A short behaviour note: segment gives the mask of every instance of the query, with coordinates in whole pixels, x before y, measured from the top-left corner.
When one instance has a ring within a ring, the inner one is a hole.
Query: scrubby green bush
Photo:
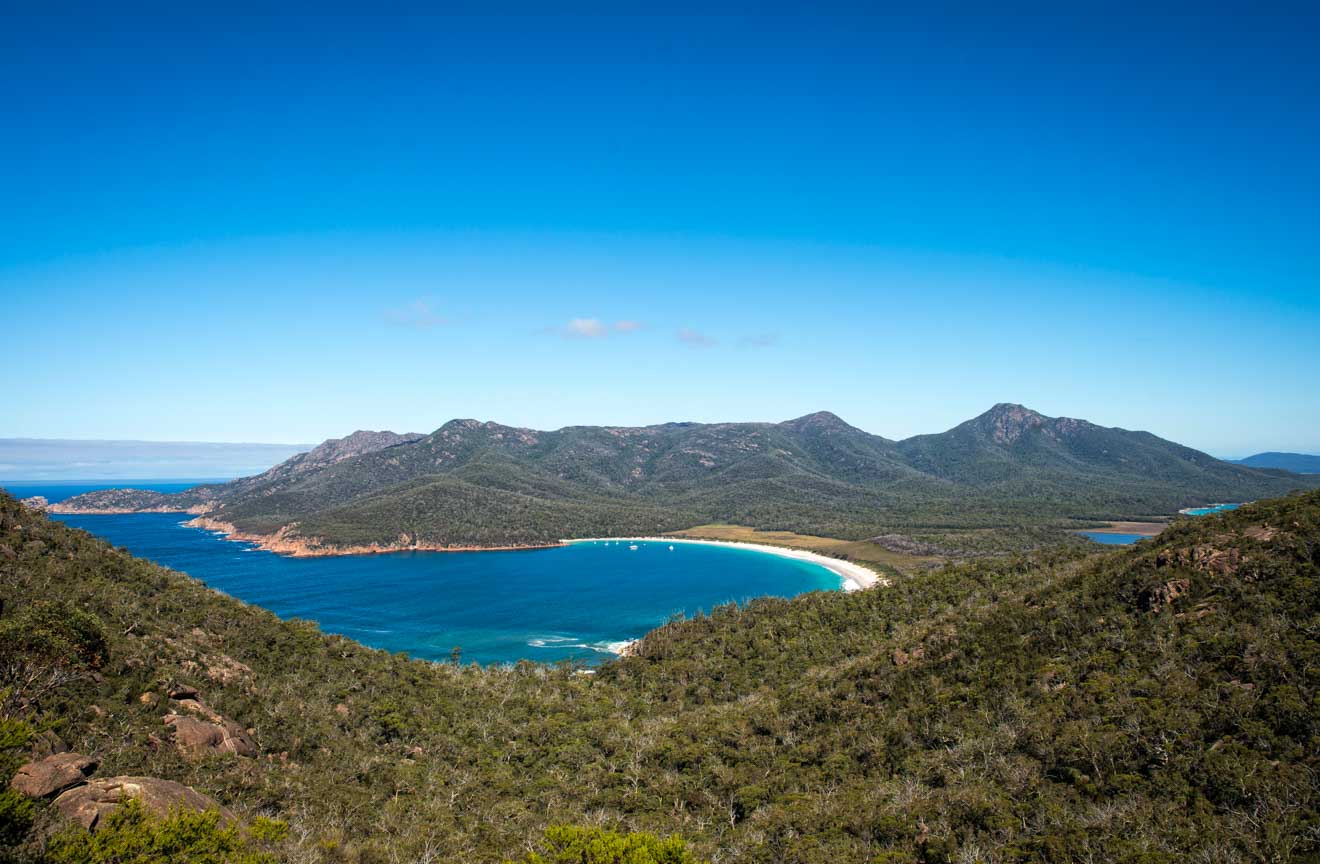
[[[108,660],[109,649],[104,627],[97,616],[61,600],[37,600],[0,619],[0,660],[19,658],[64,667],[100,667]]]
[[[675,619],[647,636],[633,655],[584,675],[570,665],[463,666],[412,661],[278,618],[25,511],[0,495],[0,584],[11,616],[53,597],[106,623],[107,659],[77,676],[27,717],[102,760],[101,773],[177,779],[235,809],[288,820],[289,830],[254,820],[236,854],[284,854],[298,862],[494,864],[534,852],[553,864],[557,855],[591,854],[592,828],[544,836],[546,825],[608,825],[618,831],[684,836],[690,856],[742,864],[851,864],[863,862],[1308,861],[1320,854],[1314,755],[1320,735],[1320,494],[1257,503],[1230,514],[1176,524],[1157,539],[1119,550],[1067,549],[967,563],[852,594],[826,592],[719,607],[708,614]],[[208,706],[254,731],[261,757],[187,759],[161,739],[165,694],[177,682],[197,686]],[[252,670],[225,679],[229,659]]]
[[[201,812],[179,809],[162,818],[154,818],[136,799],[129,799],[100,821],[94,833],[71,827],[54,836],[46,850],[50,864],[277,864],[278,858],[272,852],[258,848],[255,842],[245,837],[237,826],[224,824],[218,811]]]
[[[0,791],[0,860],[4,860],[4,847],[12,847],[22,842],[34,819],[35,805],[31,800],[9,789]]]
[[[608,829],[572,826],[552,826],[546,830],[541,850],[528,853],[521,864],[703,864],[691,854],[682,838],[675,837],[662,838],[646,833],[621,833]]]
[[[31,825],[35,812],[35,805],[29,800],[6,787],[22,759],[23,749],[32,737],[33,729],[28,723],[12,718],[0,717],[0,790],[0,837],[0,848],[17,845],[21,841]],[[6,701],[6,693],[0,690],[0,705]],[[4,857],[0,851],[0,861]]]

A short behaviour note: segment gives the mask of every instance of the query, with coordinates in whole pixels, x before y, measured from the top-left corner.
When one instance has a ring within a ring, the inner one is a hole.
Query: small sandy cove
[[[609,542],[648,542],[674,544],[697,544],[745,549],[814,563],[832,571],[843,579],[843,590],[852,591],[887,584],[886,580],[874,571],[862,565],[804,550],[761,544],[732,541],[724,541],[656,536],[643,537],[608,537],[567,539],[564,543]]]

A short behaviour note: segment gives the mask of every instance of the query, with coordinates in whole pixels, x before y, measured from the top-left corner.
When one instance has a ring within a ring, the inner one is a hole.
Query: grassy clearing
[[[1144,536],[1156,536],[1171,524],[1168,519],[1155,521],[1113,521],[1106,524],[1102,527],[1091,527],[1079,529],[1099,533],[1137,534]]]

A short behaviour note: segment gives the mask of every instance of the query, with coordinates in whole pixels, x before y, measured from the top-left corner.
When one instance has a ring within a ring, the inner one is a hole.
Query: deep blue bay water
[[[628,544],[585,543],[544,550],[454,553],[413,552],[324,558],[291,558],[260,550],[252,544],[229,541],[212,532],[182,526],[187,514],[133,514],[125,515],[52,515],[143,557],[188,574],[229,595],[273,611],[281,617],[315,620],[325,631],[344,635],[371,646],[432,660],[447,659],[455,645],[462,648],[464,662],[501,663],[526,659],[549,662],[572,657],[593,665],[613,656],[610,647],[642,635],[674,614],[707,611],[719,604],[762,596],[791,596],[811,590],[839,590],[841,577],[815,564],[743,549],[648,542],[631,551]],[[41,495],[53,502],[92,489],[126,484],[65,485],[5,483],[6,490],[19,497]],[[176,491],[195,483],[136,484],[136,488]]]

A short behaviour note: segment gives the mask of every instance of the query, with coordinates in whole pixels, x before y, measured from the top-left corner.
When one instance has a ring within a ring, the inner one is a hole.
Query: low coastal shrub
[[[279,829],[246,815],[239,833],[195,819],[158,824],[130,809],[110,835],[61,835],[50,850],[64,861],[105,859],[114,836],[134,855],[151,848],[303,864],[578,862],[593,851],[753,864],[829,864],[880,861],[1288,861],[1320,856],[1315,756],[1320,714],[1320,494],[1309,492],[1173,525],[1157,538],[1123,550],[1065,548],[971,562],[892,581],[886,589],[759,600],[673,620],[649,634],[631,655],[586,674],[571,665],[484,666],[411,661],[249,606],[0,499],[0,621],[81,622],[35,641],[16,630],[0,650],[25,663],[67,662],[74,672],[37,700],[6,699],[0,735],[26,755],[31,729],[55,730],[71,749],[99,757],[98,776],[132,775],[178,780],[242,814],[264,814],[287,824]],[[259,756],[190,755],[173,744],[162,719],[191,687],[210,709],[251,731]],[[48,804],[0,796],[0,813],[33,844],[51,820]]]
[[[162,818],[155,818],[136,799],[130,799],[98,822],[95,833],[71,827],[55,835],[49,843],[46,854],[49,864],[278,864],[279,858],[269,850],[257,848],[261,841],[244,836],[237,825],[224,825],[217,810],[202,812],[179,809]]]
[[[705,864],[693,856],[682,839],[675,837],[662,839],[649,833],[632,833],[622,834],[611,830],[573,826],[552,826],[546,830],[540,849],[527,854],[518,864]]]

